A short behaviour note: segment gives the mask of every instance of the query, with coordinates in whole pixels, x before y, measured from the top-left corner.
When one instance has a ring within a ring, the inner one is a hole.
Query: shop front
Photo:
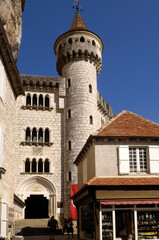
[[[139,199],[135,200],[133,199],[123,200],[101,200],[100,203],[99,219],[100,235],[100,240],[136,240],[155,239],[159,239],[159,199],[145,199],[147,200]]]

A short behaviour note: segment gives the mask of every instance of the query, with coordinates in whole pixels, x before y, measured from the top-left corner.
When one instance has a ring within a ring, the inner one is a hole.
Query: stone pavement
[[[25,235],[24,240],[49,240],[50,239],[48,235],[46,236],[26,236]],[[66,235],[55,235],[55,238],[53,239],[58,240],[68,240],[68,236]],[[78,240],[77,237],[77,235],[74,236],[76,237],[72,239],[72,236],[70,236],[70,240]]]

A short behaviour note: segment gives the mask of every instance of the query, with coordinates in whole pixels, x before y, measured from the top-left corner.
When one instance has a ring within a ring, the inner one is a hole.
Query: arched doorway
[[[23,218],[31,219],[46,218],[50,217],[52,215],[56,215],[57,209],[56,211],[57,206],[56,197],[56,193],[57,191],[55,186],[49,179],[39,176],[32,176],[34,177],[29,177],[22,181],[18,187],[17,186],[16,192],[20,199],[26,203],[25,211],[23,213]]]
[[[25,219],[33,219],[46,218],[50,217],[48,215],[48,200],[42,195],[30,195],[30,197],[28,197],[25,201],[26,205],[25,212]]]

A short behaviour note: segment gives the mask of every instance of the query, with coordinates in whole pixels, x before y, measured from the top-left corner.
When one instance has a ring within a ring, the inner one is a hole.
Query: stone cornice
[[[24,92],[20,78],[18,69],[17,68],[15,62],[13,58],[12,52],[7,38],[6,34],[2,25],[1,19],[0,21],[0,53],[2,57],[5,67],[6,70],[8,74],[8,78],[12,86],[14,93],[16,97],[20,95],[24,94]]]
[[[61,82],[65,81],[64,80],[64,78],[56,77],[43,76],[31,75],[20,75],[23,85],[25,91],[31,91],[43,92],[41,91],[50,92],[55,92],[55,89],[60,87]]]

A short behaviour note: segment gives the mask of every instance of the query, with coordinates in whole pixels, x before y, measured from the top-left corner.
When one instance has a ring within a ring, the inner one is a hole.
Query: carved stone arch
[[[48,209],[49,210],[48,214],[49,216],[54,215],[56,216],[56,212],[57,204],[56,200],[57,190],[55,185],[48,179],[44,177],[40,176],[31,176],[33,177],[28,177],[26,178],[22,181],[20,183],[16,188],[16,193],[22,201],[26,201],[25,200],[32,195],[36,195],[40,194],[42,195],[49,200],[49,204]],[[41,186],[41,191],[39,192],[36,191],[36,185]]]

